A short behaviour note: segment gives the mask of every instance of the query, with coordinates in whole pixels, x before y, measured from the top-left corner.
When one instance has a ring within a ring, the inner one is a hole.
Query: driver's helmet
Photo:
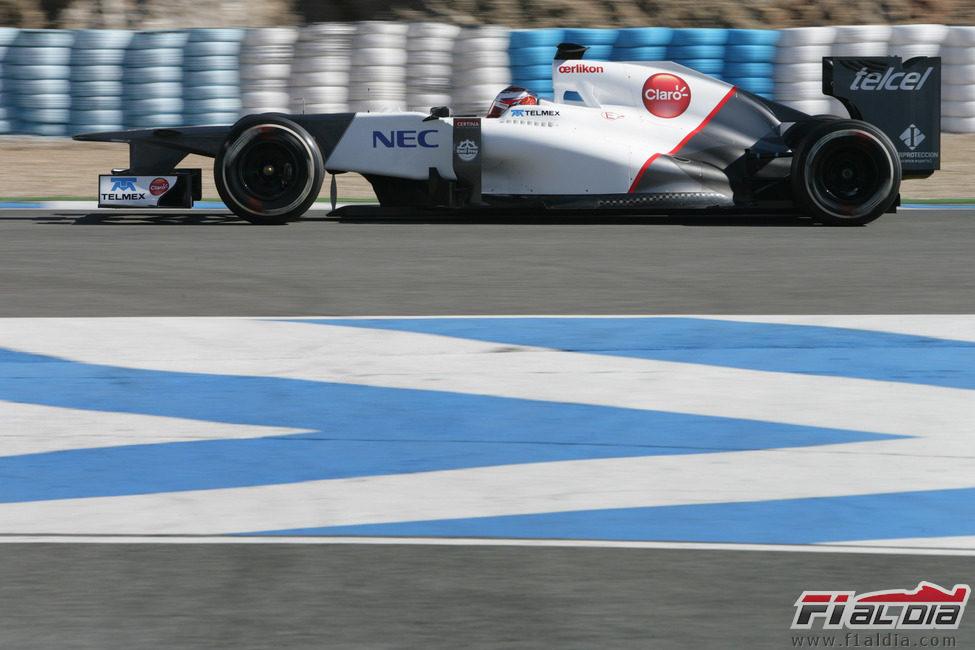
[[[510,106],[517,105],[538,105],[538,95],[521,87],[513,86],[509,86],[499,93],[494,100],[490,109],[487,115],[488,118],[496,118],[501,116]]]

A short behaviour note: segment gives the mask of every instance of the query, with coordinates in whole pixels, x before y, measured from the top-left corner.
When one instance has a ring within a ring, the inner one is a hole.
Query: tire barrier
[[[290,99],[290,113],[314,113],[345,112],[349,110],[349,96],[350,40],[356,29],[353,25],[342,23],[320,23],[301,27],[295,47],[289,87]]]
[[[117,30],[82,30],[76,32],[71,56],[70,91],[71,96],[69,134],[124,129],[123,96],[124,62],[127,48],[134,37],[132,32]]]
[[[427,111],[432,107],[450,105],[453,64],[453,49],[455,41],[461,30],[458,26],[442,23],[413,23],[408,26],[407,37],[406,89],[406,106],[408,110]]]
[[[183,121],[183,68],[184,50],[190,37],[187,31],[141,31],[134,34],[125,55],[123,69],[122,108],[126,128],[147,128],[180,125]]]
[[[667,48],[667,59],[686,66],[708,75],[720,77],[724,68],[724,52],[729,30],[724,29],[702,28],[674,30],[671,41]]]
[[[406,109],[406,86],[407,36],[408,25],[404,23],[377,21],[356,23],[356,31],[351,40],[352,54],[349,70],[349,109],[354,112],[378,112]]]
[[[509,84],[525,86],[545,97],[552,97],[551,62],[559,42],[576,42],[589,48],[586,58],[616,60],[673,60],[811,114],[848,115],[840,102],[822,94],[822,56],[942,56],[942,129],[946,132],[975,132],[975,26],[915,25],[846,25],[775,30],[645,27],[614,29],[573,28],[512,30],[496,25],[461,27],[443,23],[402,23],[370,21],[357,23],[320,23],[297,27],[139,31],[111,30],[28,30],[0,27],[0,134],[65,136],[87,131],[233,122],[243,115],[266,112],[302,113],[398,110],[428,111],[431,106],[450,105],[455,114],[484,114],[496,93]]]
[[[943,132],[965,133],[975,132],[975,27],[965,26],[953,26],[948,29],[941,55],[943,60],[942,79],[942,128]]]
[[[822,95],[822,57],[832,55],[832,48],[836,34],[836,27],[829,27],[809,27],[780,30],[773,73],[774,99],[799,110],[813,115],[822,114],[831,114],[848,117],[847,111],[837,99]]]
[[[581,44],[589,48],[586,52],[585,58],[597,60],[609,60],[617,37],[617,30],[611,29],[577,28],[570,28],[565,30],[563,37],[564,42]]]
[[[4,92],[9,89],[10,82],[6,80],[7,54],[11,45],[16,38],[19,31],[14,28],[0,27],[0,134],[8,134],[14,131],[14,125],[12,119],[12,110],[7,107],[12,102],[8,98],[8,93]]]
[[[777,30],[733,29],[728,31],[727,43],[724,49],[723,66],[720,77],[726,81],[768,99],[772,99],[774,90],[774,61],[779,35]]]
[[[552,61],[558,44],[564,41],[564,29],[551,29],[521,30],[511,31],[508,51],[512,81],[512,85],[521,86],[533,90],[543,97],[551,99],[553,95],[551,72]]]
[[[849,25],[835,27],[833,43],[831,50],[831,56],[887,56],[892,29],[889,25]]]
[[[239,61],[241,42],[245,34],[243,29],[213,29],[190,29],[184,56],[183,69],[183,124],[192,125],[234,123],[241,112]]]
[[[484,115],[499,92],[511,83],[519,83],[513,76],[513,60],[509,54],[510,41],[508,28],[490,25],[464,28],[455,40],[453,53],[454,68],[452,72],[452,108],[455,114],[468,115]],[[549,50],[549,61],[547,65],[550,72],[553,50]]]
[[[67,135],[71,104],[70,83],[72,44],[75,36],[73,32],[60,30],[20,30],[5,52],[4,65],[4,84],[7,106],[14,132],[42,136],[62,136]]]
[[[253,28],[247,30],[241,42],[239,71],[240,83],[241,114],[248,114],[268,112],[288,112],[290,108],[289,84],[295,52],[295,46],[298,36],[298,29],[294,27],[277,27],[275,28]]]
[[[618,30],[610,55],[610,60],[617,61],[646,61],[665,60],[668,48],[675,30],[665,27],[645,27],[643,28],[630,28]]]

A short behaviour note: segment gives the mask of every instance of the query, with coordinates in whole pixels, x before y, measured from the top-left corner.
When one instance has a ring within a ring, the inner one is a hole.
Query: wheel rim
[[[263,201],[274,201],[279,200],[301,188],[296,186],[296,173],[301,164],[301,160],[292,149],[274,142],[257,142],[242,153],[239,165],[239,174],[242,184],[250,194]]]
[[[246,129],[232,143],[226,154],[222,174],[225,183],[237,203],[248,212],[263,216],[277,216],[290,212],[306,200],[314,185],[314,160],[312,150],[298,133],[284,126],[273,124],[259,124]]]
[[[812,198],[821,208],[839,218],[856,218],[868,215],[890,196],[894,181],[894,165],[890,154],[885,146],[869,134],[853,129],[834,132],[819,140],[809,152],[806,179]]]

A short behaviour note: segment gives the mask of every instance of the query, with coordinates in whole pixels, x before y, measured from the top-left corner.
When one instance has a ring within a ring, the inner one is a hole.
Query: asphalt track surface
[[[283,227],[251,227],[222,212],[160,213],[0,211],[0,317],[547,314],[822,314],[972,313],[975,309],[975,276],[971,269],[975,210],[902,211],[862,228],[821,228],[802,222],[769,220],[599,219],[385,217],[354,208],[338,219],[321,214]],[[793,648],[793,602],[804,589],[910,589],[922,579],[949,587],[975,578],[975,556],[679,549],[334,544],[11,543],[0,546],[0,648],[432,647]],[[975,620],[964,620],[958,631],[936,631],[959,648],[975,647]],[[920,645],[915,633],[887,642]],[[850,646],[841,632],[835,647]]]

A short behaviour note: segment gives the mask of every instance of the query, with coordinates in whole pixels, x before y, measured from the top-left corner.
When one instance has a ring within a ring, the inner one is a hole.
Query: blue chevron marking
[[[309,319],[298,322],[404,331],[588,353],[779,372],[846,377],[975,389],[975,343],[920,336],[843,328],[670,317],[571,318],[514,318],[475,318]]]
[[[445,537],[578,539],[780,544],[806,544],[862,540],[975,535],[975,488],[782,500],[563,512],[509,516],[283,530],[249,534],[286,535]]]
[[[385,388],[269,377],[248,377],[153,371],[79,363],[6,350],[0,352],[0,400],[85,410],[186,418],[201,421],[296,428],[310,433],[271,437],[119,446],[0,457],[0,502],[137,494],[275,484],[312,480],[552,461],[703,453],[832,444],[890,439],[898,436],[759,421],[422,390]]]

